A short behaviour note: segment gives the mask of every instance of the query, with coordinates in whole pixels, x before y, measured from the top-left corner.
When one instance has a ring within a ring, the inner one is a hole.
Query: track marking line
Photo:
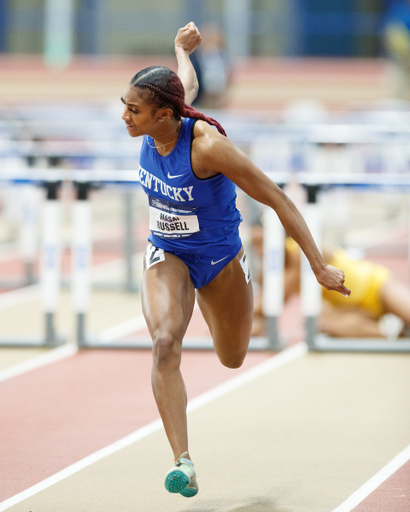
[[[141,428],[127,436],[69,466],[61,471],[24,491],[0,503],[0,512],[1,512],[46,489],[68,477],[136,442],[163,428],[162,420],[158,419]],[[307,353],[307,346],[303,341],[296,345],[278,354],[237,376],[196,397],[188,403],[187,412],[190,413],[198,409],[224,395],[264,375],[269,372],[302,356]]]
[[[189,401],[187,408],[187,413],[192,412],[226,394],[254,380],[279,367],[286,364],[307,353],[307,346],[304,341],[299,343],[281,352],[274,356],[225,382]]]
[[[0,310],[23,304],[38,299],[40,291],[40,287],[38,284],[34,284],[15,290],[3,293],[0,296]]]
[[[107,343],[120,340],[128,335],[140,330],[147,328],[147,324],[143,315],[138,316],[114,325],[101,331],[95,335],[99,342]],[[195,302],[194,311],[199,309],[199,306]]]
[[[369,480],[346,500],[331,512],[350,512],[360,503],[406,463],[410,460],[410,445],[409,445]]]
[[[33,370],[75,355],[78,351],[78,347],[73,344],[68,344],[51,350],[46,353],[15,365],[9,368],[0,371],[0,383],[8,379],[15,377]]]
[[[148,326],[142,314],[138,316],[130,319],[105,329],[96,335],[99,342],[106,343],[118,340],[136,331],[142,330]]]
[[[41,285],[36,283],[36,284],[25,286],[11,291],[5,292],[0,294],[0,310],[20,305],[28,302],[40,299]],[[97,264],[92,266],[92,282],[97,281],[101,278],[107,277],[107,274],[116,270],[120,269],[124,261],[121,257],[107,262]],[[140,258],[143,253],[137,253],[133,258]]]

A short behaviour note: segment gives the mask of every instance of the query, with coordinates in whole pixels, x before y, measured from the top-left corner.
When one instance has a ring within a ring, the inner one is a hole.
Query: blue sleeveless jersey
[[[200,179],[195,176],[191,164],[191,149],[195,120],[186,117],[182,123],[177,143],[172,152],[166,156],[160,156],[154,147],[154,139],[145,135],[141,150],[139,176],[140,182],[149,199],[150,225],[151,234],[149,240],[156,246],[169,252],[188,252],[192,254],[198,254],[206,252],[213,248],[230,246],[239,240],[238,227],[242,218],[236,206],[236,193],[235,184],[222,174],[206,179]]]

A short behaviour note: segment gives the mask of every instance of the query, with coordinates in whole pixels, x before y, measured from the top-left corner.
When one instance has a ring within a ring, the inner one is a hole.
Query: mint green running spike
[[[185,497],[194,497],[198,492],[198,487],[195,470],[191,461],[183,458],[188,452],[184,452],[176,461],[174,466],[166,473],[165,480],[165,488],[172,493],[179,493]]]

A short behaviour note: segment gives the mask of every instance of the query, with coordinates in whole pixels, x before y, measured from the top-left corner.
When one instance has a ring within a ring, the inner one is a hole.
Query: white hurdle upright
[[[285,344],[283,339],[279,334],[278,320],[283,310],[284,304],[284,265],[285,243],[285,232],[281,223],[275,212],[267,206],[264,210],[263,221],[263,243],[264,247],[263,270],[264,275],[263,298],[263,310],[266,320],[266,328],[268,339],[268,348],[272,350],[280,350]]]
[[[45,337],[44,344],[48,346],[55,346],[61,344],[64,340],[58,337],[55,328],[55,314],[58,310],[61,282],[61,206],[58,200],[58,192],[59,182],[46,182],[46,200],[43,205],[43,230],[40,271],[40,281],[42,305],[45,316]]]
[[[89,309],[91,292],[91,264],[92,244],[91,221],[91,205],[88,199],[90,184],[86,182],[74,182],[76,189],[77,197],[73,204],[72,213],[72,248],[71,269],[72,273],[71,286],[72,306],[76,316],[76,335],[78,346],[82,347],[86,345],[85,323],[86,317],[86,313]]]

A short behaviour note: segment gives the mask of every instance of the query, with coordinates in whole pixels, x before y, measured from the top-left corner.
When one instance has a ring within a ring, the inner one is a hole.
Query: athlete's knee
[[[159,369],[166,368],[179,367],[181,359],[181,342],[171,335],[161,335],[153,339],[153,361],[155,366]]]

